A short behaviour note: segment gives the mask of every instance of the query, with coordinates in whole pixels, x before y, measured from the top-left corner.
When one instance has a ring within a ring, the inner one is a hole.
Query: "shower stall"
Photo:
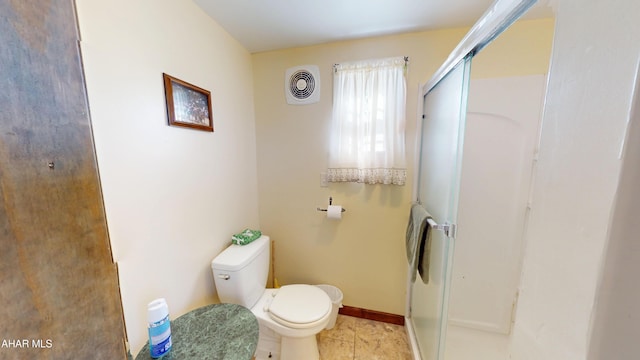
[[[472,57],[476,54],[516,20],[533,4],[536,0],[497,0],[470,31],[431,80],[422,87],[420,106],[422,116],[418,120],[417,131],[420,137],[417,142],[416,157],[416,177],[414,183],[413,200],[422,206],[432,216],[428,280],[417,275],[411,280],[413,274],[409,274],[406,318],[407,326],[415,357],[422,360],[444,360],[445,354],[452,276],[457,227],[462,165]]]

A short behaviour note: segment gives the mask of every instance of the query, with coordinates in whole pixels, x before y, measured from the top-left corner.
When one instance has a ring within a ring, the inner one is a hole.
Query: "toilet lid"
[[[331,301],[326,292],[319,288],[311,285],[298,284],[284,286],[279,289],[275,295],[269,307],[269,311],[275,321],[283,320],[287,323],[300,325],[312,323],[322,319],[331,311]]]

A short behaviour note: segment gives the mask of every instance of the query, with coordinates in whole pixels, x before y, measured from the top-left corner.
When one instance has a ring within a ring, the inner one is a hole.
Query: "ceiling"
[[[343,40],[444,28],[472,26],[491,5],[494,0],[301,0],[194,0],[204,11],[252,53],[287,48],[312,45]],[[552,5],[553,0],[541,0],[525,14],[525,18],[544,18],[553,16]]]

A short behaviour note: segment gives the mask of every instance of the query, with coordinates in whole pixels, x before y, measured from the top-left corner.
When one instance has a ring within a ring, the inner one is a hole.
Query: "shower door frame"
[[[413,282],[411,270],[408,277],[407,322],[414,353],[418,355],[418,359],[431,360],[443,358],[445,348],[449,294],[451,281],[452,265],[455,243],[455,228],[457,221],[457,209],[460,181],[467,97],[469,88],[471,55],[462,60],[432,90],[440,90],[437,94],[433,92],[420,97],[421,116],[417,128],[422,140],[425,130],[434,129],[436,137],[431,139],[442,139],[425,148],[423,142],[417,146],[417,156],[418,161],[413,199],[427,210],[438,225],[444,225],[450,228],[431,229],[430,261],[429,280],[425,285],[418,274]],[[428,110],[425,105],[428,95],[437,96],[437,100],[444,98],[446,103]],[[430,176],[423,176],[424,165],[435,165],[437,174]],[[429,334],[435,334],[438,339],[422,339]],[[420,300],[421,307],[413,306],[416,300]],[[430,154],[426,158],[427,163],[423,164],[424,154]]]

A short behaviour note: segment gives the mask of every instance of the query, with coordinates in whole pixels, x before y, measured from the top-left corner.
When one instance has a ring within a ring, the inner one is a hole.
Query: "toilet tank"
[[[247,245],[231,245],[214,258],[211,263],[216,289],[221,302],[238,304],[251,309],[265,291],[268,275],[270,255],[270,238],[264,235]]]

